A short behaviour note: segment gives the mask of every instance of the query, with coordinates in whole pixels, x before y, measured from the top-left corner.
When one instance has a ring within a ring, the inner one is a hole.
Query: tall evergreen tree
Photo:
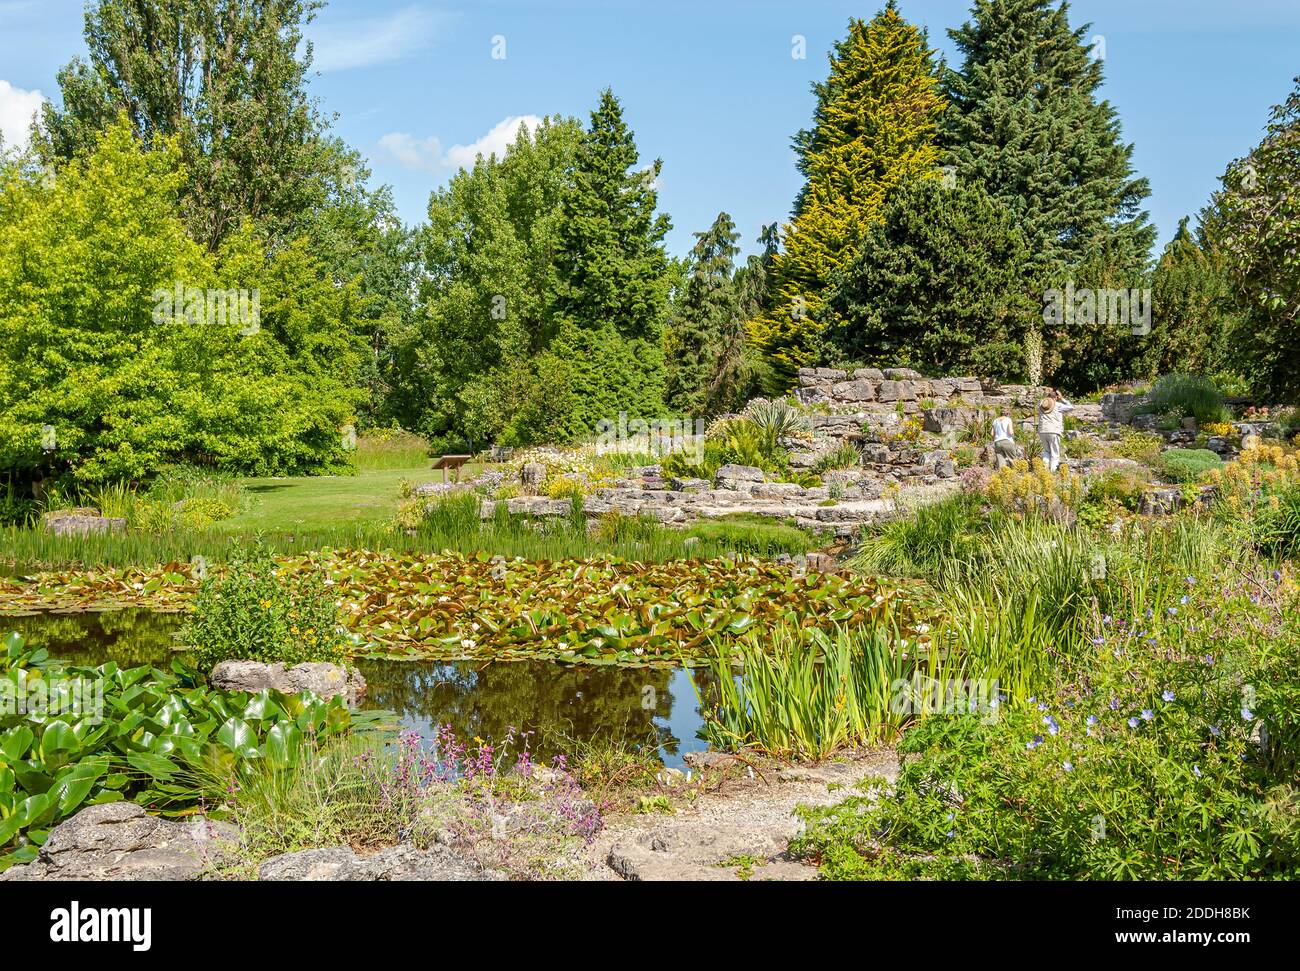
[[[573,170],[573,183],[564,200],[557,253],[557,284],[554,321],[557,331],[550,363],[555,365],[555,379],[569,381],[578,404],[563,423],[568,438],[591,435],[600,419],[616,419],[620,411],[645,418],[656,417],[663,407],[664,372],[662,334],[670,275],[663,240],[671,225],[667,214],[656,214],[657,192],[653,185],[662,168],[661,160],[641,168],[633,134],[625,123],[619,100],[606,88],[578,147]]]
[[[939,87],[937,62],[924,30],[904,21],[892,0],[870,21],[850,20],[848,36],[836,44],[830,55],[830,76],[814,86],[817,101],[812,128],[799,132],[793,143],[805,183],[796,201],[791,224],[786,227],[784,251],[775,258],[772,307],[751,322],[751,338],[772,366],[770,391],[783,392],[793,384],[796,370],[817,360],[824,352],[824,332],[835,323],[833,313],[825,310],[823,293],[836,269],[853,259],[864,231],[881,218],[886,196],[904,180],[936,174],[940,156],[934,140],[944,103]]]
[[[721,212],[707,231],[697,233],[682,291],[673,308],[665,336],[666,380],[664,398],[669,407],[691,417],[702,415],[718,369],[728,334],[740,315],[740,306],[734,278],[734,257],[740,251],[735,244],[739,237],[729,213]]]
[[[1138,370],[1147,377],[1176,372],[1212,374],[1227,366],[1236,322],[1226,265],[1220,254],[1205,246],[1189,228],[1189,218],[1183,218],[1176,234],[1163,251],[1152,276],[1153,306],[1152,329],[1146,340]]]
[[[945,117],[943,143],[959,178],[978,182],[1012,210],[1025,236],[1042,285],[1060,282],[1099,249],[1108,249],[1123,271],[1134,275],[1143,271],[1156,234],[1141,206],[1149,191],[1147,180],[1133,176],[1132,147],[1121,142],[1118,115],[1109,102],[1097,98],[1104,71],[1085,40],[1090,25],[1070,28],[1067,3],[1050,0],[975,0],[969,21],[949,34],[964,58],[960,71],[945,72],[945,87],[952,107]],[[1091,281],[1075,280],[1077,286],[1101,286]]]
[[[827,300],[837,316],[846,322],[837,342],[854,361],[885,366],[911,366],[932,374],[977,374],[1022,381],[1028,371],[1023,352],[1025,330],[1040,311],[1024,284],[1028,256],[1025,243],[1009,211],[977,184],[958,184],[949,189],[936,179],[926,179],[901,187],[888,203],[884,220],[866,232],[859,257],[841,269]]]

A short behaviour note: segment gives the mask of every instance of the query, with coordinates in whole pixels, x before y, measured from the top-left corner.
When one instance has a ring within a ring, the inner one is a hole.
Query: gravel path
[[[690,800],[674,799],[674,814],[636,814],[611,818],[590,850],[591,879],[723,881],[730,880],[816,880],[817,869],[785,855],[790,840],[799,834],[801,823],[792,813],[799,804],[830,805],[856,793],[852,785],[867,776],[884,776],[893,782],[898,772],[897,755],[890,749],[877,749],[845,761],[828,762],[817,766],[770,766],[750,776],[749,767],[739,762],[709,770],[711,779],[721,774],[721,785]]]

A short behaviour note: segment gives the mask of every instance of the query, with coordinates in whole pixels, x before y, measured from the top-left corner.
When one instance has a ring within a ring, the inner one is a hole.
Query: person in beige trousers
[[[1064,414],[1074,409],[1072,405],[1064,399],[1059,390],[1049,390],[1048,395],[1040,401],[1038,421],[1038,431],[1043,450],[1043,459],[1053,473],[1057,472],[1061,459],[1061,440],[1064,434]]]

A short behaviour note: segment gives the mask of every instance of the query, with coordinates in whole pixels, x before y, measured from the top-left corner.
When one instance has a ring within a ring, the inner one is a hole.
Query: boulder
[[[866,367],[855,369],[852,373],[853,380],[863,380],[875,382],[884,381],[886,376],[884,372],[876,368]]]
[[[832,388],[831,393],[836,400],[853,403],[872,401],[876,399],[876,383],[866,380],[854,380],[835,384]]]
[[[764,482],[766,478],[762,470],[756,467],[732,464],[728,464],[719,468],[715,475],[715,485],[720,488],[744,489],[747,484]]]
[[[1109,393],[1101,396],[1100,403],[1103,417],[1108,421],[1125,424],[1132,419],[1134,410],[1144,400],[1144,396],[1128,393]]]
[[[325,700],[341,695],[349,706],[355,706],[365,694],[367,687],[365,680],[358,671],[323,662],[306,662],[290,667],[282,663],[269,664],[246,660],[233,660],[220,662],[209,675],[209,684],[213,689],[254,693],[269,689],[288,694],[310,691]]]
[[[923,376],[916,370],[908,368],[888,368],[884,370],[884,378],[893,381],[917,381],[921,380]]]
[[[973,409],[942,407],[925,410],[923,427],[926,432],[937,434],[947,434],[966,427],[973,421],[976,413]]]
[[[113,802],[88,807],[52,828],[35,861],[0,872],[0,881],[68,880],[73,881],[176,881],[196,879],[238,837],[235,828],[199,817],[180,822],[149,816],[141,806],[128,802]]]
[[[447,848],[436,844],[426,851],[404,844],[385,849],[373,855],[361,857],[348,847],[342,846],[299,851],[275,857],[264,862],[258,869],[258,880],[282,882],[313,881],[440,881],[457,882],[495,880],[504,879],[502,874],[484,869]]]

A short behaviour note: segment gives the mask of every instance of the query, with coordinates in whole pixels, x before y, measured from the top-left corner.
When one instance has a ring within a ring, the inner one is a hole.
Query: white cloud
[[[45,99],[38,90],[28,91],[15,87],[5,80],[0,80],[0,134],[6,147],[26,147],[29,134],[29,126]]]
[[[314,24],[307,32],[313,46],[315,69],[325,73],[400,61],[425,49],[432,44],[436,30],[446,18],[433,12],[415,7],[407,7],[388,15],[345,19],[324,19]]]
[[[508,116],[495,125],[484,135],[470,144],[451,146],[444,151],[438,138],[431,136],[420,140],[405,132],[393,132],[380,137],[379,147],[404,167],[434,174],[441,174],[472,167],[479,155],[503,157],[508,146],[514,142],[521,124],[525,124],[534,132],[543,120],[537,115]]]

